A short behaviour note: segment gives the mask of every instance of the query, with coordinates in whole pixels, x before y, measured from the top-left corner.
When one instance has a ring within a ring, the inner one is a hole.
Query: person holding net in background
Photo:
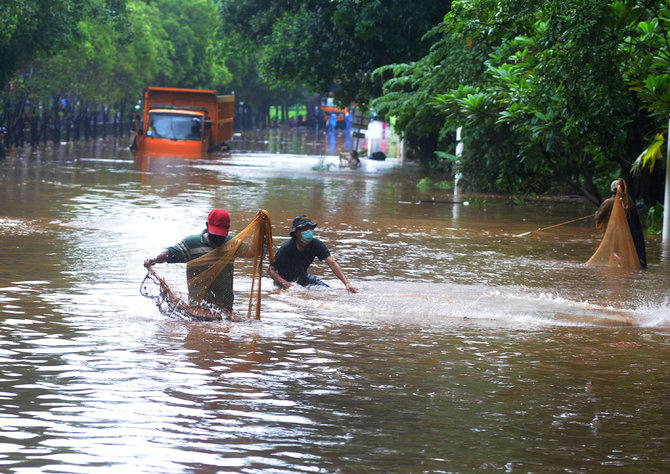
[[[329,286],[316,277],[306,272],[316,256],[327,264],[338,279],[342,282],[349,293],[356,293],[357,291],[347,279],[342,269],[332,256],[329,250],[321,240],[315,237],[313,230],[317,225],[305,215],[300,215],[293,220],[290,233],[291,239],[285,241],[276,253],[274,262],[270,264],[267,271],[269,276],[273,279],[275,285],[285,289],[291,286],[295,283],[303,287],[315,285]]]
[[[635,204],[630,195],[625,188],[625,181],[622,179],[618,179],[611,182],[611,189],[612,195],[601,204],[595,215],[595,226],[601,233],[605,233],[609,223],[617,193],[617,189],[621,182],[623,186],[622,191],[622,204],[625,211],[626,219],[634,245],[640,265],[643,269],[647,267],[645,242],[640,219]]]
[[[167,248],[161,252],[156,257],[145,260],[144,267],[149,268],[158,263],[185,263],[198,258],[221,246],[233,238],[233,234],[229,233],[230,225],[230,214],[224,209],[214,209],[209,213],[205,229],[199,234],[195,234],[187,237],[175,245]],[[221,308],[227,313],[231,313],[234,299],[233,288],[233,266],[232,262],[224,267],[208,288],[202,299],[206,302]],[[189,289],[189,296],[193,298],[196,291],[191,283],[202,269],[187,268],[187,277]],[[257,215],[262,215],[260,210]]]

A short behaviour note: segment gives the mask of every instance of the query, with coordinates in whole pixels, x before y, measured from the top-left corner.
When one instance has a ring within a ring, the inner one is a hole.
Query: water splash
[[[649,327],[669,327],[668,301],[659,304],[650,303],[628,307],[617,307],[578,300],[572,300],[556,294],[517,287],[492,287],[485,285],[473,285],[397,282],[365,282],[359,285],[359,294],[347,295],[334,280],[330,289],[297,289],[268,295],[273,310],[283,311],[312,312],[333,319],[343,318],[380,323],[431,325],[474,324],[515,328],[536,328],[549,326],[612,327],[640,326]]]

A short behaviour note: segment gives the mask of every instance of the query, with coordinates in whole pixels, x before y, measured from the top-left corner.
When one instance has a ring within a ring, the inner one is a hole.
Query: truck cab
[[[214,150],[232,137],[232,119],[234,108],[234,96],[216,96],[213,91],[184,89],[150,88],[145,95],[144,120],[136,125],[135,149],[150,152],[157,155],[178,156],[197,156],[202,153]]]

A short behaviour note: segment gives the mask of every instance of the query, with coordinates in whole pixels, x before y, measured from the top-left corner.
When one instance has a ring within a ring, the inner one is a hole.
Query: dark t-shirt
[[[275,260],[272,265],[282,278],[290,282],[294,282],[306,274],[308,268],[316,256],[322,261],[330,256],[330,252],[324,243],[315,237],[305,248],[302,252],[298,250],[295,238],[292,238],[283,243],[275,255]]]

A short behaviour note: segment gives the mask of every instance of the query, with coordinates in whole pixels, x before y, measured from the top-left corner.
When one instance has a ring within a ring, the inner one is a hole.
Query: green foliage
[[[222,0],[221,5],[222,20],[228,32],[233,32],[258,53],[260,75],[268,80],[297,81],[318,92],[326,93],[337,83],[336,98],[341,105],[356,101],[361,107],[380,92],[381,78],[371,76],[373,70],[390,62],[414,60],[427,52],[430,42],[421,39],[425,33],[442,19],[449,8],[449,1],[420,0],[416,2],[368,0],[302,0],[290,2],[283,0],[252,0],[241,2],[234,0]]]
[[[607,186],[607,180],[622,175],[649,200],[653,200],[652,170],[633,180],[629,172],[634,159],[647,144],[645,137],[652,137],[667,125],[669,80],[668,23],[670,17],[667,2],[656,1],[546,0],[530,3],[520,0],[471,0],[454,2],[451,11],[433,32],[438,38],[430,52],[416,62],[391,65],[378,70],[378,74],[394,74],[384,85],[384,96],[374,102],[374,108],[398,117],[397,126],[413,147],[420,147],[418,132],[439,137],[434,143],[438,150],[452,155],[454,142],[446,139],[462,126],[465,147],[460,166],[465,186],[474,189],[528,194],[554,190],[577,191],[598,204]],[[653,141],[647,156],[655,157]],[[423,150],[424,155],[432,155],[434,150]]]
[[[452,190],[454,189],[454,185],[453,181],[452,181],[443,180],[437,183],[436,182],[436,187],[443,190],[447,191]]]
[[[162,86],[210,88],[224,94],[232,78],[225,64],[228,56],[215,49],[217,36],[220,32],[216,0],[86,0],[74,2],[58,0],[52,2],[8,0],[0,5],[3,30],[0,34],[0,75],[4,81],[0,90],[0,124],[9,128],[8,139],[21,144],[17,117],[40,117],[39,131],[44,139],[61,140],[61,129],[65,139],[86,137],[95,132],[97,114],[104,111],[106,124],[114,121],[114,134],[119,132],[115,119],[129,120],[129,113],[148,86]],[[30,134],[34,144],[36,132]]]
[[[435,159],[427,162],[427,166],[431,171],[445,173],[449,174],[453,174],[453,170],[456,165],[458,161],[458,157],[451,153],[440,151],[435,151]]]
[[[32,103],[50,107],[57,98],[66,97],[72,102],[113,104],[120,101],[131,102],[139,98],[148,86],[161,86],[215,89],[226,93],[226,84],[232,81],[225,63],[227,57],[215,49],[217,34],[221,35],[215,0],[152,0],[103,0],[35,2],[49,7],[42,12],[49,18],[39,15],[25,24],[11,19],[22,13],[29,14],[31,3],[11,0],[8,7],[15,15],[3,20],[13,33],[4,33],[0,38],[20,52],[22,61],[6,62],[15,65],[14,75],[3,78],[13,83],[11,93],[5,88],[6,104],[29,98]],[[1,55],[8,53],[3,46]]]
[[[624,71],[624,79],[632,85],[632,90],[636,92],[643,103],[647,106],[650,113],[664,123],[670,114],[670,52],[668,35],[670,30],[670,4],[664,1],[655,0],[651,1],[625,1],[620,0],[612,3],[612,10],[621,23],[623,23],[629,36],[618,46],[627,59]]]
[[[510,193],[521,196],[546,192],[578,192],[598,204],[611,179],[625,177],[632,194],[650,204],[659,201],[662,153],[670,108],[670,4],[664,0],[471,0],[402,2],[398,0],[76,0],[6,0],[0,3],[0,77],[4,90],[0,108],[20,108],[26,99],[47,108],[66,96],[74,102],[134,102],[149,85],[214,88],[220,92],[235,91],[238,98],[262,113],[275,104],[303,102],[309,89],[324,92],[334,89],[341,105],[356,100],[364,109],[373,97],[372,108],[380,117],[396,116],[395,127],[410,147],[410,156],[420,158],[432,172],[448,173],[461,172],[464,189]],[[461,126],[464,150],[456,165],[455,132]]]
[[[432,162],[436,150],[453,153],[455,144],[453,133],[460,124],[454,115],[449,120],[444,111],[434,106],[435,97],[446,90],[457,89],[460,84],[477,84],[484,74],[486,68],[484,62],[488,56],[491,28],[481,28],[488,20],[482,17],[485,11],[493,9],[496,2],[491,1],[487,9],[482,2],[473,9],[465,2],[453,2],[451,10],[442,22],[432,29],[425,37],[434,43],[427,55],[414,62],[405,62],[379,68],[373,75],[387,78],[383,86],[383,95],[373,102],[373,107],[382,115],[392,115],[397,117],[397,126],[410,147],[413,156]],[[454,21],[460,18],[472,18],[473,22],[468,28],[460,29],[454,28]]]
[[[425,189],[429,189],[434,187],[434,183],[433,182],[430,178],[426,177],[424,177],[417,183],[417,187],[420,188]]]
[[[430,177],[424,177],[417,183],[417,187],[424,191],[436,188],[447,191],[454,189],[454,185],[452,181],[443,180],[438,182],[434,182]]]
[[[650,234],[661,234],[663,227],[663,219],[664,207],[661,203],[657,203],[650,207],[646,219],[646,225],[647,227],[646,232]]]
[[[664,137],[662,133],[657,133],[652,142],[636,159],[633,165],[633,171],[640,172],[642,168],[649,167],[652,172],[658,160],[659,162],[663,157],[663,146],[665,142]]]
[[[125,15],[125,1],[121,0],[4,0],[0,6],[0,78],[0,84],[4,85],[12,75],[37,58],[55,54],[75,44],[82,38],[82,22],[91,21],[109,22],[117,26],[121,24]]]

